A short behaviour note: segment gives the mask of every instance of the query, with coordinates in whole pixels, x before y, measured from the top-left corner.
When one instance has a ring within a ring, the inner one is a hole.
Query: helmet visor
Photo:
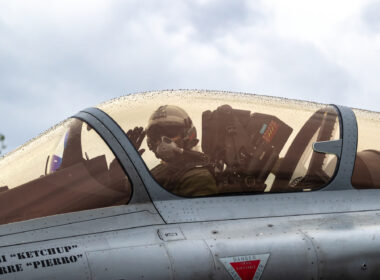
[[[178,136],[183,137],[183,127],[173,125],[171,126],[167,126],[155,125],[151,127],[150,127],[147,132],[147,136],[152,140],[150,141],[156,142],[160,140],[162,136],[165,136],[169,138],[173,138],[178,137]]]

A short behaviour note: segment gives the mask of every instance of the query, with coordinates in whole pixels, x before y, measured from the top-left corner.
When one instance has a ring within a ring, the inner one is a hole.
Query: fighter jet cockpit
[[[169,193],[184,199],[213,196],[262,195],[273,193],[308,192],[321,190],[329,184],[336,174],[340,164],[337,154],[320,151],[315,148],[315,143],[342,140],[341,119],[336,107],[328,105],[247,94],[201,91],[163,91],[129,95],[100,104],[97,108],[107,114],[121,129],[140,156],[155,182]],[[121,165],[119,156],[90,124],[75,117],[67,120],[0,159],[0,224],[77,211],[128,204],[134,191],[128,168]],[[380,122],[379,114],[356,110],[359,130],[359,143],[352,183],[355,188],[380,188],[380,174],[376,169],[380,162],[380,140],[377,132]]]
[[[311,191],[323,188],[333,177],[338,162],[335,155],[313,151],[313,142],[340,140],[340,129],[338,115],[334,107],[312,103],[249,95],[200,92],[196,94],[173,94],[169,92],[161,94],[148,94],[132,97],[126,96],[98,107],[113,118],[127,134],[142,157],[151,174],[162,187],[179,196],[192,197],[249,193],[253,194],[277,192]]]

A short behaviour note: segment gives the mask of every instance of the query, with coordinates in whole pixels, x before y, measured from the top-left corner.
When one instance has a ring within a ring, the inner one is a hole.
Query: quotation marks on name
[[[27,266],[33,266],[34,269],[49,267],[60,265],[62,265],[71,263],[75,263],[79,260],[77,259],[80,259],[84,256],[81,254],[77,255],[75,255],[60,257],[49,259],[47,259],[36,261],[26,263]]]
[[[71,251],[78,249],[78,245],[69,245],[67,246],[53,247],[45,249],[41,249],[17,252],[12,253],[3,255],[0,255],[0,275],[12,274],[14,273],[23,271],[32,268],[33,270],[37,269],[41,269],[50,267],[63,265],[76,263],[83,258],[83,254],[77,254]]]

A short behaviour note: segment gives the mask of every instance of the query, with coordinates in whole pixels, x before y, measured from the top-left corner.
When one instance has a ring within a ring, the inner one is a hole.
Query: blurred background
[[[237,0],[119,0],[68,0],[64,1],[48,0],[1,0],[0,5],[0,134],[5,135],[5,141],[0,140],[0,149],[3,155],[57,123],[82,109],[119,96],[137,92],[166,89],[205,89],[244,92],[338,104],[378,111],[380,106],[380,1],[366,0],[309,0],[257,0],[253,1]]]

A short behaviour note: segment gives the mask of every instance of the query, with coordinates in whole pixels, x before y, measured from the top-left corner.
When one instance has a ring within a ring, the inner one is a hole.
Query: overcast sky
[[[6,135],[7,152],[11,150],[63,119],[75,114],[79,110],[125,94],[150,90],[171,89],[210,89],[254,93],[345,105],[380,111],[380,1],[364,0],[268,0],[258,1],[231,0],[227,1],[207,0],[190,1],[170,0],[103,0],[67,0],[63,1],[47,0],[0,0],[0,132]]]

